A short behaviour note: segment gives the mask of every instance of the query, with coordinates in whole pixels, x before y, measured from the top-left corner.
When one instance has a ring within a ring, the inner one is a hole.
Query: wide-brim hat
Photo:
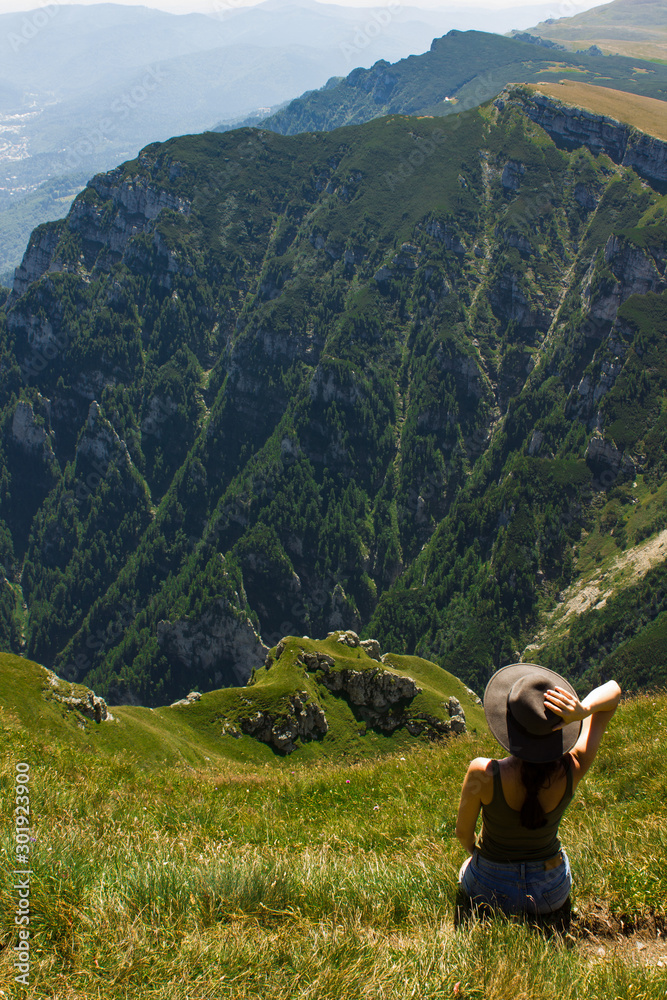
[[[560,687],[576,695],[573,687],[567,680],[553,671],[539,665],[530,663],[515,663],[503,667],[492,676],[487,685],[484,697],[484,711],[491,731],[502,747],[516,757],[529,762],[546,762],[558,759],[575,745],[581,730],[581,720],[571,723],[554,732],[553,726],[562,724],[562,718],[544,706],[544,695],[547,690]]]

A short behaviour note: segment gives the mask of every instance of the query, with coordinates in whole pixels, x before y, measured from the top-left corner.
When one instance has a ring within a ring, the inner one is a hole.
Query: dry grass
[[[667,61],[667,42],[657,38],[651,41],[640,39],[610,39],[602,37],[594,39],[565,40],[557,39],[559,43],[574,51],[585,50],[595,43],[605,55],[614,54],[647,61],[652,60]]]
[[[605,115],[635,127],[662,140],[667,141],[667,103],[656,99],[631,94],[624,92],[569,80],[563,80],[557,83],[543,82],[527,85],[533,90],[557,99],[568,105],[584,108],[596,114]]]

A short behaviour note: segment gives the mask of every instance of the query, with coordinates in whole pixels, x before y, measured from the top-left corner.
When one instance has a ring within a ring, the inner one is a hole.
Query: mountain
[[[331,79],[322,89],[308,93],[262,121],[261,126],[285,134],[333,129],[343,125],[359,123],[389,114],[430,115],[441,117],[474,107],[497,95],[504,87],[513,82],[559,81],[565,72],[570,80],[622,90],[662,100],[667,99],[667,67],[620,57],[601,57],[597,54],[568,52],[537,38],[527,41],[525,35],[510,39],[484,32],[451,30],[446,36],[434,40],[429,52],[402,60],[392,65],[382,59],[368,70],[356,69],[342,80]]]
[[[53,183],[73,197],[91,175],[135,155],[146,143],[209,128],[219,121],[257,113],[264,118],[269,109],[365,61],[384,56],[394,59],[426,49],[434,36],[462,18],[454,12],[452,22],[446,12],[420,12],[418,8],[365,10],[318,3],[281,3],[202,14],[173,15],[147,7],[110,4],[80,5],[56,4],[31,11],[0,15],[0,125],[4,137],[0,154],[0,279],[19,263],[35,221],[35,198],[44,209],[39,222],[64,216],[67,207],[50,193]]]
[[[658,683],[666,668],[657,643],[664,611],[665,398],[667,145],[630,126],[520,86],[483,107],[443,119],[394,115],[330,132],[290,136],[259,129],[181,137],[145,148],[138,158],[91,180],[64,220],[37,227],[1,315],[1,643],[117,702],[159,705],[199,689],[244,685],[282,636],[365,630],[384,648],[436,662],[479,692],[494,668],[517,658],[527,645],[544,650],[578,683],[605,672],[606,658],[641,647],[643,660],[629,684]]]
[[[570,17],[556,18],[550,17],[531,28],[531,32],[564,45],[568,48],[585,48],[593,44],[606,53],[616,53],[633,58],[658,60],[664,63],[667,59],[667,0],[612,0],[614,1]]]

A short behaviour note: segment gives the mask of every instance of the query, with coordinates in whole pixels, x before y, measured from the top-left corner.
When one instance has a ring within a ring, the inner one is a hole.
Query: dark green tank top
[[[520,824],[520,812],[509,807],[504,797],[498,761],[492,761],[493,784],[493,797],[488,805],[482,804],[482,829],[478,845],[479,855],[490,860],[501,862],[513,862],[546,860],[557,854],[561,847],[558,832],[559,823],[573,796],[571,763],[569,755],[566,760],[566,788],[563,796],[557,807],[546,814],[548,824],[533,831],[524,827]]]

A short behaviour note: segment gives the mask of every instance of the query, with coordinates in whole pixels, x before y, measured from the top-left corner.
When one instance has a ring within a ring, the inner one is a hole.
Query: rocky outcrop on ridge
[[[270,745],[280,753],[289,754],[296,749],[295,740],[299,739],[305,741],[321,738],[328,730],[328,723],[324,712],[319,704],[309,700],[307,692],[301,691],[290,696],[285,711],[259,710],[255,713],[238,721],[242,732]]]
[[[183,706],[187,707],[197,702],[201,699],[201,692],[195,691],[191,691],[185,698],[177,700],[170,705],[171,708]]]
[[[12,302],[21,297],[31,283],[48,272],[77,269],[80,265],[89,270],[95,263],[108,267],[122,257],[131,238],[139,233],[153,231],[155,220],[164,209],[188,215],[191,203],[177,195],[153,185],[144,176],[126,177],[123,165],[113,170],[97,175],[89,181],[84,193],[75,200],[66,220],[42,225],[34,231],[21,264],[16,270],[11,297]],[[66,230],[81,240],[81,256],[78,261],[63,264],[56,253],[59,242]],[[156,233],[156,250],[168,253]]]
[[[118,463],[129,466],[132,462],[125,442],[121,440],[112,426],[104,417],[97,401],[93,400],[90,405],[86,425],[77,445],[76,452],[77,460],[81,459],[92,464],[103,474],[114,454]]]
[[[631,167],[641,176],[653,183],[661,185],[667,184],[667,143],[608,116],[597,114],[581,108],[564,104],[554,98],[537,93],[528,96],[524,91],[518,99],[516,91],[497,99],[496,105],[502,110],[511,100],[518,103],[527,116],[541,126],[557,142],[571,149],[584,145],[595,154],[604,152],[616,163]]]
[[[19,401],[14,412],[11,428],[11,438],[14,444],[27,453],[35,453],[40,452],[45,461],[49,456],[53,456],[51,437],[45,426],[37,423],[34,411],[31,403],[24,401]]]
[[[384,665],[358,670],[346,667],[338,668],[334,657],[326,653],[304,651],[299,658],[309,673],[317,672],[322,684],[331,692],[344,698],[358,717],[371,727],[390,733],[403,726],[414,736],[425,734],[434,738],[465,731],[465,715],[459,701],[452,696],[444,705],[450,718],[443,719],[412,709],[410,704],[422,691],[413,679],[393,672]],[[367,655],[379,654],[380,648],[376,640],[360,640],[355,632],[348,630],[328,634],[342,645],[352,648],[363,648]],[[279,657],[283,650],[279,646],[277,650]]]
[[[32,282],[37,280],[49,271],[57,271],[61,269],[61,265],[54,256],[55,251],[63,231],[64,221],[46,223],[36,228],[32,234],[21,264],[15,271],[12,293],[10,297],[10,301],[22,296]]]
[[[96,695],[91,689],[78,694],[64,695],[63,689],[67,684],[52,671],[48,671],[47,675],[53,698],[70,710],[78,712],[86,718],[99,723],[113,718],[109,712],[105,699]],[[73,693],[74,689],[70,684],[70,689]]]

